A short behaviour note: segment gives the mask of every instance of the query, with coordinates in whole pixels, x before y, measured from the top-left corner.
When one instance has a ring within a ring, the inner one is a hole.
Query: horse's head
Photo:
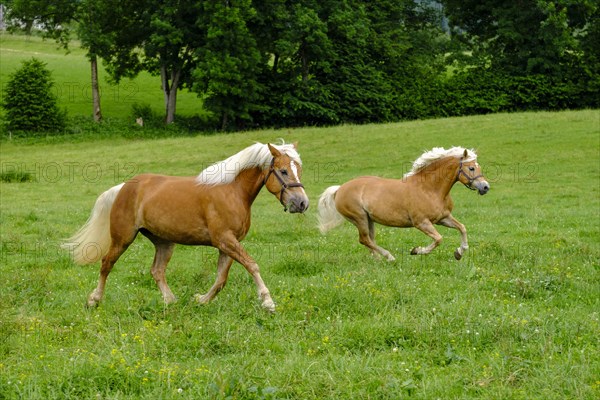
[[[489,192],[490,186],[486,180],[482,173],[481,168],[476,159],[468,160],[468,151],[465,149],[462,157],[460,163],[457,179],[467,187],[472,190],[477,190],[481,196]]]
[[[269,170],[265,178],[265,185],[269,191],[276,196],[284,207],[284,211],[288,210],[292,213],[304,213],[308,208],[309,204],[309,200],[305,192],[304,187],[300,181],[302,173],[302,165],[284,152],[280,151],[274,146],[268,143],[268,147],[273,157]]]

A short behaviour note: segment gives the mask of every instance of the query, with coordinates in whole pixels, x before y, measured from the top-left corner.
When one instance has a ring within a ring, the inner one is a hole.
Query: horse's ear
[[[297,151],[298,147],[298,141],[294,142],[293,145],[294,149],[296,149]]]
[[[268,147],[270,151],[273,156],[273,157],[277,157],[281,156],[281,155],[280,151],[273,146],[269,143],[268,142]]]
[[[468,153],[467,149],[464,149],[463,157],[461,158],[466,159],[468,157]]]

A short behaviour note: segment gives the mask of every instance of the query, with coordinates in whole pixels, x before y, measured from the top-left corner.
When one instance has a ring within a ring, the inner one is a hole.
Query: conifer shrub
[[[52,91],[54,83],[51,76],[51,72],[46,68],[46,64],[35,58],[21,62],[22,66],[11,75],[7,83],[2,107],[6,110],[5,115],[8,131],[38,132],[63,131],[66,125],[66,111],[59,109],[56,97]]]

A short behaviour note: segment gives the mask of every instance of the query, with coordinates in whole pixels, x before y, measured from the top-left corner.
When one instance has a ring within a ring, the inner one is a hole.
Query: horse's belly
[[[382,225],[404,228],[402,227],[412,227],[413,225],[411,217],[404,207],[393,206],[388,203],[380,206],[369,207],[367,211],[371,219],[375,222]]]
[[[409,209],[408,198],[401,181],[381,178],[377,177],[362,177],[348,182],[341,187],[336,195],[336,206],[340,212],[357,215],[366,212],[374,222],[384,225],[398,227],[409,227],[413,226]]]
[[[200,224],[184,224],[174,225],[170,223],[161,223],[160,220],[154,219],[146,219],[142,228],[149,232],[153,235],[170,242],[187,245],[211,245],[211,239],[210,232],[205,227],[201,227]],[[167,217],[167,215],[163,215],[162,217]]]

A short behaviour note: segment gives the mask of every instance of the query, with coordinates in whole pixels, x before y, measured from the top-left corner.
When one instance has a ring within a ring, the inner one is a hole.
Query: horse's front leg
[[[423,247],[416,247],[411,250],[411,254],[414,255],[428,254],[440,244],[442,240],[442,237],[429,220],[426,220],[414,226],[418,229],[433,239],[433,242],[429,246]]]
[[[230,268],[234,260],[222,251],[220,251],[218,262],[217,275],[215,282],[208,292],[203,295],[197,294],[194,296],[195,300],[202,304],[205,304],[211,301],[223,288],[226,284]]]
[[[464,253],[468,248],[467,232],[465,226],[457,220],[451,215],[439,221],[438,224],[451,228],[456,229],[460,232],[461,236],[461,245],[455,250],[454,255],[457,260],[461,259]]]
[[[267,310],[271,312],[275,312],[275,304],[272,299],[270,293],[261,276],[258,264],[256,262],[246,251],[238,240],[232,237],[224,240],[219,243],[219,249],[233,259],[243,265],[253,278],[256,285],[259,297],[262,301],[262,306]]]

